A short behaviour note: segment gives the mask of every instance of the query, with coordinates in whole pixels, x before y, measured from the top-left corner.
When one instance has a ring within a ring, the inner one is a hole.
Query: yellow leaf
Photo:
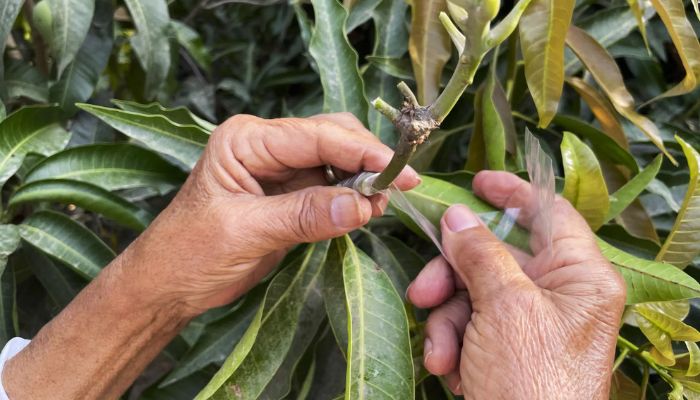
[[[700,349],[696,343],[689,341],[685,342],[689,352],[689,365],[685,376],[695,377],[694,376],[700,375]]]
[[[651,101],[661,98],[681,95],[688,93],[697,87],[700,76],[700,44],[693,28],[686,16],[683,0],[652,0],[652,3],[662,20],[668,31],[681,59],[686,72],[685,78],[678,85],[654,99]],[[699,0],[690,0],[695,4]]]
[[[686,267],[700,252],[700,155],[694,148],[679,137],[676,137],[686,157],[690,174],[689,184],[682,204],[673,227],[657,256],[655,260],[667,262],[681,268]]]
[[[421,0],[413,2],[411,28],[409,43],[409,51],[417,84],[418,99],[421,104],[428,104],[437,98],[439,92],[442,73],[444,67],[451,55],[450,38],[439,19],[440,12],[446,11],[446,0]]]
[[[581,79],[574,77],[570,77],[566,81],[569,85],[574,88],[579,95],[588,106],[600,124],[603,131],[620,145],[623,149],[629,149],[629,145],[623,129],[619,121],[616,116],[611,104],[600,93],[600,92]]]
[[[569,46],[583,63],[606,94],[617,111],[635,125],[677,166],[676,161],[665,148],[658,129],[653,122],[636,112],[634,99],[625,86],[622,75],[615,61],[601,45],[586,32],[573,26],[569,30],[566,40]]]
[[[539,115],[539,127],[545,127],[549,125],[556,113],[563,89],[564,79],[564,54],[566,33],[571,23],[575,0],[533,0],[522,16],[519,27],[522,51],[525,63],[525,76]]]
[[[647,32],[644,17],[644,8],[642,2],[644,0],[627,0],[629,6],[637,21],[638,29],[642,36],[646,47],[649,51],[649,45],[647,36]]]
[[[664,358],[675,361],[675,357],[671,345],[671,341],[696,341],[700,340],[700,333],[694,328],[684,323],[678,319],[668,315],[644,304],[639,304],[635,306],[637,324],[644,334]]]
[[[640,399],[641,389],[638,384],[619,370],[616,370],[613,375],[611,383],[609,400],[636,400]]]

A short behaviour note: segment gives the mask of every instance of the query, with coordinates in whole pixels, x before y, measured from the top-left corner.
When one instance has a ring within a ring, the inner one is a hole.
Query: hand
[[[351,189],[327,186],[321,167],[327,164],[348,172],[366,171],[382,171],[389,161],[393,153],[349,113],[321,115],[306,119],[285,119],[267,120],[245,115],[234,116],[217,128],[193,172],[172,203],[124,255],[134,261],[122,264],[141,266],[136,272],[147,291],[155,291],[160,301],[183,304],[188,313],[195,315],[209,308],[225,304],[240,296],[271,271],[289,247],[299,243],[320,241],[345,234],[367,223],[371,217],[380,215],[388,202],[385,196],[377,195],[368,200]],[[418,184],[419,178],[413,169],[406,168],[395,183],[405,191]]]
[[[452,206],[442,218],[443,245],[448,258],[438,257],[429,263],[409,288],[408,297],[417,307],[434,307],[425,327],[424,364],[431,373],[444,376],[451,390],[470,399],[607,399],[617,334],[625,300],[625,285],[618,273],[600,253],[593,234],[583,219],[566,200],[557,197],[552,212],[552,252],[545,251],[544,235],[531,222],[536,206],[532,204],[531,185],[509,173],[487,171],[478,174],[473,181],[474,192],[498,208],[515,207],[522,208],[518,223],[532,230],[532,256],[506,245],[496,238],[466,206]]]

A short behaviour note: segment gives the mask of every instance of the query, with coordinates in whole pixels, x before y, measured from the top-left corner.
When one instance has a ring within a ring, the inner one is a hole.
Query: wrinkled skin
[[[625,299],[625,285],[618,273],[599,251],[594,236],[583,219],[566,200],[557,197],[552,212],[552,245],[547,246],[537,218],[530,185],[512,174],[486,171],[477,175],[473,183],[475,193],[496,207],[521,207],[519,223],[532,231],[532,256],[502,243],[465,206],[452,206],[440,221],[447,259],[439,257],[431,261],[408,289],[408,298],[418,307],[433,308],[425,329],[424,361],[426,368],[435,375],[442,375],[453,392],[471,399],[607,399],[617,334]]]

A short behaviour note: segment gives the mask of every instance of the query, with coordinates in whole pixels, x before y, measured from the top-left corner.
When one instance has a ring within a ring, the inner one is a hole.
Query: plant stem
[[[641,349],[631,342],[621,336],[618,336],[617,341],[618,346],[628,350],[628,354],[638,359],[650,367],[664,380],[675,389],[681,384],[673,378],[668,372],[667,370],[659,366],[647,351]]]
[[[615,360],[612,370],[614,372],[620,365],[623,362],[630,350],[629,348],[623,348],[620,353],[618,357]]]
[[[475,57],[468,54],[462,54],[457,67],[444,90],[429,108],[432,115],[439,125],[444,120],[454,107],[459,99],[467,88],[472,83],[477,70],[480,63],[483,58],[484,54],[478,57]]]

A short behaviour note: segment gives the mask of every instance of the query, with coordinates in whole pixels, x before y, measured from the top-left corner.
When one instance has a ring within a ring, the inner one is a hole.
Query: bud
[[[48,41],[50,41],[52,37],[52,15],[51,8],[49,4],[49,0],[43,0],[37,3],[33,9],[32,22],[34,26],[38,31],[40,35]]]

